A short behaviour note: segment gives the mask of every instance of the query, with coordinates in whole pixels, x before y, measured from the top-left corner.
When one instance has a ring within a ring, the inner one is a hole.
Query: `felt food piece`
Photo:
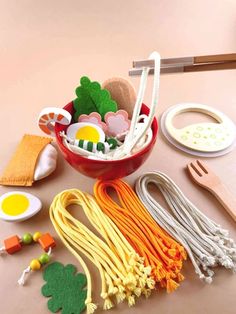
[[[96,112],[93,112],[88,115],[84,114],[83,114],[79,116],[78,122],[88,122],[96,125],[102,129],[106,134],[107,127],[105,123],[101,121],[101,116],[100,114]]]
[[[48,107],[43,109],[40,113],[38,120],[38,125],[41,130],[45,133],[52,136],[55,136],[54,127],[56,122],[64,125],[69,125],[71,121],[71,114],[67,111],[66,110],[54,107]]]
[[[107,127],[107,134],[111,136],[115,136],[129,130],[130,126],[130,121],[128,118],[128,114],[126,111],[122,110],[118,110],[116,113],[110,112],[105,115],[105,120]]]
[[[33,135],[24,135],[15,153],[5,169],[1,178],[0,179],[0,185],[19,186],[31,186],[35,179],[39,179],[46,175],[46,173],[50,173],[54,170],[55,166],[53,162],[49,161],[50,158],[55,160],[56,158],[56,152],[52,153],[52,148],[46,149],[39,159],[40,154],[44,149],[47,145],[51,143],[52,139]],[[42,168],[42,160],[45,161],[45,164]]]
[[[94,124],[86,122],[78,122],[80,123],[75,123],[70,125],[68,128],[66,133],[69,138],[73,140],[85,140],[90,141],[94,143],[103,142],[105,141],[105,134],[101,128]]]
[[[104,82],[103,81],[102,87],[110,92],[112,99],[113,99],[117,102],[118,108],[118,109],[122,109],[127,111],[130,118],[132,117],[133,110],[136,102],[137,97],[135,89],[131,82],[126,79],[119,77],[115,77],[108,79]]]
[[[56,169],[57,161],[57,156],[58,156],[56,148],[53,145],[49,144],[45,146],[45,147],[40,154],[38,158],[34,173],[34,179],[35,181],[39,180],[48,176]]]
[[[86,276],[81,273],[76,274],[76,267],[70,264],[63,266],[60,262],[55,262],[51,264],[44,270],[43,277],[46,283],[41,290],[43,296],[52,298],[48,302],[48,308],[51,312],[55,313],[60,310],[62,310],[61,314],[80,314],[86,307],[85,302],[87,295],[87,290],[83,288],[85,288],[87,284]]]
[[[42,207],[42,203],[41,202],[38,198],[31,194],[24,192],[17,191],[13,191],[4,194],[0,196],[0,218],[6,221],[12,222],[21,221],[28,219],[38,213]]]
[[[80,86],[76,88],[76,92],[77,98],[73,101],[75,112],[73,117],[74,121],[78,121],[78,117],[83,114],[89,114],[93,112],[98,112],[101,116],[103,120],[105,114],[110,111],[114,112],[117,111],[117,105],[115,101],[111,97],[109,91],[102,89],[99,83],[95,81],[92,83],[88,77],[82,77],[80,80]]]

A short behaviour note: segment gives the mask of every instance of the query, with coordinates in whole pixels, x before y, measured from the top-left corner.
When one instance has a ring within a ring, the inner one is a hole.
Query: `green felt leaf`
[[[74,121],[78,121],[78,117],[82,114],[89,114],[93,112],[98,112],[101,116],[103,121],[106,113],[110,111],[115,113],[117,110],[117,103],[112,99],[109,91],[105,89],[101,89],[101,87],[99,83],[95,81],[91,82],[89,78],[84,76],[80,80],[80,86],[76,88],[76,92],[77,98],[73,102],[75,112],[73,117]]]
[[[41,290],[42,295],[46,297],[52,297],[48,302],[48,308],[51,312],[55,313],[61,310],[61,314],[79,314],[86,308],[85,302],[87,295],[87,290],[83,288],[85,288],[87,284],[86,276],[80,273],[76,274],[76,269],[74,265],[69,264],[65,266],[58,262],[54,262],[46,267],[43,274],[43,277],[46,283]]]

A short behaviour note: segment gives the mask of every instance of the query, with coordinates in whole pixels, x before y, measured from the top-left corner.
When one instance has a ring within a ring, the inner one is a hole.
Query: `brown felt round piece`
[[[106,89],[110,92],[111,96],[112,99],[116,101],[119,109],[122,109],[127,111],[130,119],[132,117],[133,109],[137,98],[135,89],[131,82],[128,81],[128,80],[121,77],[113,77],[103,82],[102,87],[102,88]]]

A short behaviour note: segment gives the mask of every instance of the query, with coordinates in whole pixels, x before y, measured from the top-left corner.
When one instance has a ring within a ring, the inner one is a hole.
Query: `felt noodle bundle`
[[[236,244],[228,235],[228,231],[223,229],[216,223],[205,215],[187,198],[176,184],[166,175],[160,172],[151,172],[140,176],[136,183],[136,191],[140,199],[158,224],[184,246],[191,260],[196,272],[202,280],[211,284],[214,273],[211,268],[220,265],[226,268],[236,270]],[[171,211],[165,209],[151,196],[148,190],[148,184],[153,183],[163,195]]]
[[[157,225],[137,196],[130,186],[126,183],[120,180],[114,180],[112,181],[98,181],[94,187],[94,193],[97,201],[104,212],[110,217],[138,254],[144,258],[145,266],[151,267],[151,275],[154,281],[160,284],[161,287],[166,287],[168,293],[173,291],[179,286],[178,282],[182,281],[184,278],[180,272],[182,267],[182,262],[186,257],[186,253],[183,247],[173,239],[161,228]],[[120,205],[113,200],[108,194],[108,188],[113,188],[117,194],[119,199]]]
[[[89,259],[97,268],[100,274],[102,285],[101,297],[104,299],[104,309],[109,309],[113,307],[112,297],[114,296],[118,303],[127,300],[129,306],[135,305],[135,296],[138,297],[142,294],[149,296],[150,290],[154,288],[154,283],[150,275],[151,271],[150,267],[145,267],[143,259],[135,251],[116,226],[109,217],[104,214],[92,196],[75,189],[63,191],[55,197],[50,207],[50,218],[55,228],[63,243],[68,249],[79,261],[83,268],[87,278],[87,298],[85,302],[87,309],[87,313],[93,313],[97,306],[92,303],[92,287],[91,276],[88,268],[81,256],[81,253]],[[82,208],[89,221],[101,236],[101,239],[97,236],[78,220],[71,215],[67,209],[70,204],[75,204]]]

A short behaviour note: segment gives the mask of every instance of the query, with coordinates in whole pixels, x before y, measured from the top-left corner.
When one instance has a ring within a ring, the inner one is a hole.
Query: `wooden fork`
[[[198,184],[203,187],[210,191],[218,200],[223,206],[226,210],[231,216],[234,220],[236,223],[236,199],[227,189],[221,181],[219,177],[211,170],[201,161],[197,160],[187,165],[187,167],[192,179]]]

